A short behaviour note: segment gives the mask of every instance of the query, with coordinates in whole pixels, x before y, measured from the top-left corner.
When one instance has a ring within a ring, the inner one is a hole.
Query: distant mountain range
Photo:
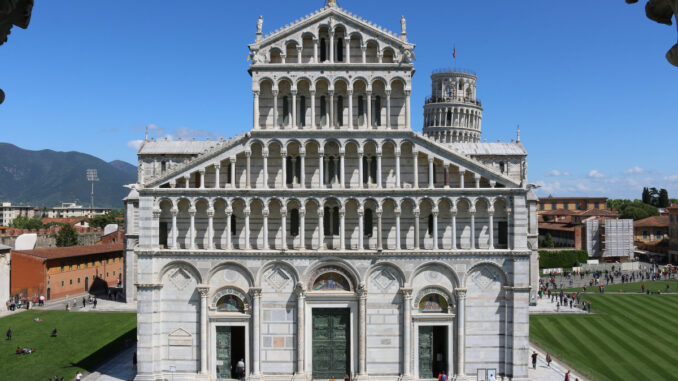
[[[99,180],[94,186],[94,202],[96,207],[123,208],[122,199],[130,192],[123,185],[137,182],[137,169],[134,165],[118,160],[107,162],[91,155],[78,152],[59,152],[51,150],[30,151],[7,143],[0,143],[0,201],[8,201],[18,205],[24,205],[53,207],[65,202],[74,202],[89,207],[91,186],[86,177],[86,169],[97,169]]]

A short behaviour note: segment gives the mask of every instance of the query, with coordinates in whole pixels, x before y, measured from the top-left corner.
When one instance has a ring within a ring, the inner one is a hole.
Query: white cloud
[[[587,177],[591,179],[600,179],[605,177],[605,175],[594,169],[588,173]]]
[[[647,170],[638,166],[633,166],[635,167],[630,168],[625,171],[624,170],[624,174],[641,174],[646,172]]]
[[[678,174],[676,175],[672,175],[664,177],[665,182],[666,181],[670,181],[672,182],[674,181],[678,181]]]
[[[566,171],[560,171],[556,169],[554,169],[552,170],[545,175],[548,177],[555,177],[566,176],[570,176],[570,173]]]
[[[128,147],[135,150],[136,151],[138,151],[141,146],[143,142],[142,138],[141,139],[129,141],[126,143],[127,147]]]

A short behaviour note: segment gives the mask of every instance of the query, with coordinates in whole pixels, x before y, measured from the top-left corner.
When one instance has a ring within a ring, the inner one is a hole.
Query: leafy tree
[[[612,199],[607,202],[608,207],[616,209],[620,214],[620,218],[637,220],[653,216],[659,215],[657,208],[651,205],[644,203],[640,200]]]
[[[116,209],[106,213],[107,214],[94,216],[89,220],[90,227],[98,228],[102,228],[109,224],[120,224],[123,222],[117,219],[124,218],[124,210],[120,209]]]
[[[658,206],[662,208],[666,208],[666,207],[670,206],[670,204],[667,190],[662,188],[659,193]]]
[[[650,204],[650,195],[649,191],[647,187],[644,187],[642,193],[642,201],[643,203]]]
[[[654,187],[653,187],[649,189],[650,198],[649,203],[649,204],[656,207],[659,205],[659,191]]]
[[[544,240],[543,241],[543,246],[548,248],[552,248],[555,247],[555,244],[552,237],[550,233],[547,233]]]
[[[29,218],[25,216],[19,216],[14,219],[10,225],[10,227],[22,229],[40,229],[45,228],[41,221],[37,216],[35,217]]]
[[[64,224],[57,234],[56,241],[57,247],[65,247],[74,246],[78,244],[77,232],[74,227],[69,224]]]

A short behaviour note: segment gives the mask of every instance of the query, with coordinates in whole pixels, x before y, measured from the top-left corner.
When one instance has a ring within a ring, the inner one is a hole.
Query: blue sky
[[[457,44],[457,65],[478,72],[478,94],[484,103],[483,138],[490,141],[515,139],[516,125],[520,124],[523,143],[529,153],[529,180],[542,186],[539,195],[581,195],[638,198],[643,185],[667,188],[671,197],[678,197],[678,166],[673,142],[678,124],[678,68],[670,66],[662,56],[676,41],[676,29],[646,20],[642,4],[626,5],[623,0],[550,2],[541,0],[503,1],[378,1],[338,0],[340,6],[389,29],[399,31],[401,14],[407,17],[409,40],[417,45],[412,100],[412,128],[421,132],[423,101],[430,91],[430,71],[451,65],[452,45]],[[14,28],[8,42],[0,47],[0,86],[7,96],[0,108],[0,140],[25,148],[88,152],[108,161],[118,159],[136,163],[134,141],[143,138],[145,126],[152,125],[156,136],[210,138],[233,136],[251,128],[251,84],[247,69],[247,44],[254,40],[257,16],[263,14],[265,34],[325,5],[323,0],[287,1],[134,1],[37,1],[28,30]]]

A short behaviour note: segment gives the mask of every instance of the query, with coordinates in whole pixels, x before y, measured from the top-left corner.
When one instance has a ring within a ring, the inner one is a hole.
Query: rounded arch
[[[284,149],[287,150],[289,149],[290,144],[295,143],[296,143],[299,148],[304,147],[304,145],[301,140],[294,138],[290,138],[292,139],[288,139],[284,144]]]
[[[257,83],[259,87],[263,84],[262,83],[267,81],[271,83],[271,85],[275,84],[275,80],[273,78],[266,76],[264,76],[259,79]]]
[[[351,291],[354,291],[363,281],[357,269],[344,259],[333,257],[329,257],[318,260],[311,264],[303,275],[302,283],[303,282],[308,285],[312,283],[318,275],[318,270],[323,268],[334,267],[344,271],[349,277],[349,281],[352,287]]]
[[[252,139],[247,143],[246,149],[250,151],[252,150],[253,146],[257,145],[257,144],[261,146],[262,149],[267,147],[267,145],[263,140],[256,138]]]
[[[384,77],[380,76],[377,76],[373,77],[370,83],[369,83],[372,88],[376,82],[382,82],[384,86],[385,87],[389,85],[389,81],[387,81]]]
[[[323,140],[322,145],[323,150],[327,145],[331,143],[335,143],[338,146],[339,150],[343,150],[344,148],[343,142],[336,138],[327,138]]]
[[[250,298],[246,291],[234,285],[226,285],[215,289],[212,293],[210,293],[209,299],[210,306],[217,310],[219,312],[238,312],[245,313],[249,308],[250,302]],[[235,297],[241,301],[242,305],[236,304],[226,304],[234,306],[232,309],[222,310],[218,306],[220,301],[225,298],[229,298],[230,297]]]
[[[255,284],[254,280],[256,279],[253,273],[246,267],[237,262],[231,261],[226,261],[218,264],[211,269],[207,274],[206,279],[208,283],[212,280],[213,276],[219,271],[230,267],[232,268],[236,268],[242,271],[242,273],[246,275],[245,277],[249,287],[253,287]]]
[[[351,86],[353,86],[357,83],[359,82],[363,82],[366,88],[370,82],[368,81],[366,77],[362,76],[355,76],[351,82]]]
[[[198,269],[190,263],[186,261],[182,260],[174,260],[164,265],[158,274],[158,278],[156,280],[157,283],[162,283],[162,280],[166,274],[170,271],[174,269],[182,269],[187,272],[196,279],[197,284],[202,284],[202,276]]]
[[[351,81],[347,78],[343,76],[337,76],[332,83],[333,88],[336,87],[337,83],[342,82],[346,85],[347,89],[351,84]]]
[[[154,203],[154,209],[158,209],[163,202],[166,201],[170,203],[170,207],[172,208],[176,207],[175,203],[172,198],[168,197],[160,197],[156,199]],[[178,205],[178,201],[177,199],[177,203]]]
[[[402,269],[395,264],[391,262],[380,262],[371,266],[366,270],[364,274],[363,279],[368,279],[376,272],[380,270],[385,269],[390,270],[391,272],[396,278],[400,287],[405,287],[407,284],[406,279],[407,279]]]
[[[379,204],[382,209],[383,209],[385,204],[389,202],[393,203],[395,206],[396,207],[400,207],[400,203],[394,198],[388,197],[386,197],[381,199]]]
[[[417,291],[417,292],[413,297],[414,306],[418,311],[420,313],[447,313],[451,309],[456,309],[456,301],[449,291],[441,287],[434,285],[423,288]],[[437,296],[442,297],[442,300],[436,297]],[[426,305],[422,305],[423,302]]]
[[[408,280],[408,284],[412,284],[413,281],[417,275],[426,270],[431,269],[442,270],[449,278],[452,283],[454,288],[458,288],[461,283],[460,279],[456,272],[447,264],[442,262],[436,261],[427,262],[420,265],[410,274],[410,278]]]
[[[510,285],[509,278],[503,268],[496,263],[491,261],[484,260],[474,264],[468,269],[465,274],[463,280],[463,287],[468,287],[468,281],[472,274],[478,271],[481,271],[483,267],[488,267],[496,270],[501,278],[499,281],[504,286]]]
[[[468,209],[469,209],[475,206],[475,203],[473,199],[466,197],[461,196],[463,197],[458,197],[455,204],[454,203],[455,207],[459,208],[460,204],[461,206],[463,202],[464,203],[466,204],[464,206]]]
[[[393,85],[398,82],[401,82],[404,89],[405,87],[406,89],[407,82],[404,77],[398,76],[394,76],[388,83],[389,87],[393,88]]]
[[[310,86],[312,86],[313,89],[315,85],[315,83],[310,77],[306,76],[301,76],[296,79],[295,84],[294,82],[295,87],[298,87],[299,84],[304,81],[308,82]]]
[[[319,83],[324,81],[328,84],[328,88],[329,90],[333,90],[334,86],[333,87],[334,82],[329,79],[328,77],[324,76],[319,76],[312,82],[315,89]]]
[[[300,280],[299,274],[295,268],[295,267],[288,263],[280,260],[276,260],[267,263],[259,269],[256,275],[256,283],[257,287],[262,287],[265,274],[269,270],[277,267],[281,267],[291,275],[293,279],[293,283],[296,285]]]

